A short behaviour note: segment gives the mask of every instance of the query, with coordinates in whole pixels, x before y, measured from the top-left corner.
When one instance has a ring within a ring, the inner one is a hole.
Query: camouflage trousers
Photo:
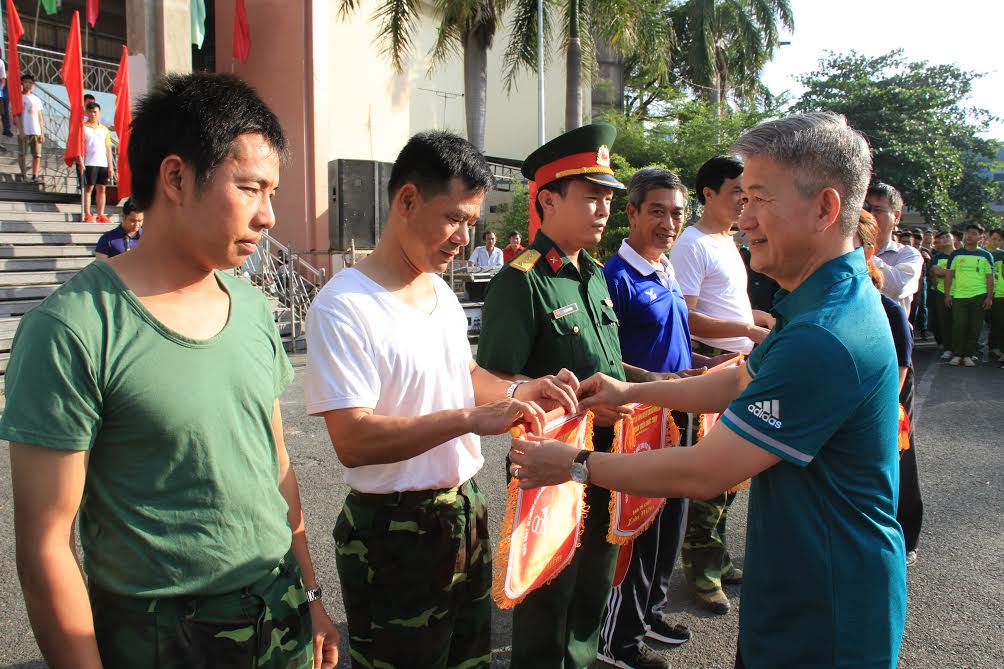
[[[336,560],[347,617],[352,665],[355,669],[474,669],[490,667],[492,559],[485,500],[473,480],[457,488],[376,495],[351,492],[347,497],[333,532],[336,544]]]
[[[681,553],[682,561],[687,581],[693,590],[700,592],[712,592],[721,588],[722,575],[727,575],[734,569],[726,542],[727,511],[738,493],[732,492],[723,494],[709,500],[691,499],[688,514],[687,528]]]
[[[313,665],[311,624],[299,567],[290,552],[272,572],[240,591],[209,597],[134,598],[111,594],[92,585],[90,596],[97,642],[103,665],[109,669],[208,669],[212,668],[243,669],[311,669]]]

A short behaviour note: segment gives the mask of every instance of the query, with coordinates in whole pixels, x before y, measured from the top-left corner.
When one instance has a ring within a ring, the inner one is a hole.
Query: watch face
[[[584,463],[574,462],[571,467],[571,478],[574,482],[585,484],[588,480],[588,469]]]

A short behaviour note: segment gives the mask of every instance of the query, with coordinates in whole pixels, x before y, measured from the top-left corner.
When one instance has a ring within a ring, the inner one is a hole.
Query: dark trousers
[[[952,312],[952,351],[957,356],[967,357],[976,355],[979,337],[984,318],[983,302],[986,298],[985,293],[974,297],[953,299]]]
[[[942,294],[933,289],[928,291],[927,299],[928,309],[928,328],[933,335],[938,346],[944,345],[941,328],[941,319],[938,313],[944,309],[943,298]],[[941,308],[939,309],[939,302]]]
[[[919,290],[914,295],[911,305],[911,310],[909,315],[909,319],[914,328],[915,336],[919,337],[928,330],[928,310],[926,281],[922,278]]]
[[[4,84],[3,88],[2,111],[2,132],[6,135],[10,136],[12,133],[12,128],[9,104],[9,93],[7,84]]]
[[[915,416],[914,409],[914,371],[912,367],[907,371],[907,377],[900,395],[900,403],[904,406],[911,423],[909,438],[910,448],[900,453],[899,466],[900,470],[899,497],[897,512],[897,520],[903,529],[906,549],[908,551],[917,550],[923,519],[923,504],[920,487],[913,424]]]
[[[991,311],[991,324],[989,346],[990,349],[995,349],[1004,352],[1004,296],[997,296],[994,300]]]
[[[735,662],[735,669],[746,669],[742,659],[741,653],[737,647],[736,657]]]
[[[586,501],[591,511],[586,518],[580,544],[572,561],[548,584],[530,593],[513,611],[512,654],[511,669],[583,669],[595,662],[603,613],[611,588],[619,547],[605,540],[609,524],[609,490],[587,485]],[[612,429],[595,428],[594,449],[609,452],[613,434]]]
[[[627,572],[622,583],[612,589],[608,600],[600,637],[600,649],[608,658],[621,658],[626,651],[642,646],[647,629],[663,612],[668,603],[668,594],[672,573],[680,552],[687,525],[688,499],[667,499],[659,515],[650,527],[628,546],[620,548],[632,552]],[[693,420],[689,413],[674,412],[673,417],[681,431],[681,447],[692,444],[691,427]]]
[[[932,312],[934,316],[936,337],[940,337],[939,344],[943,345],[947,350],[951,350],[953,346],[952,333],[952,309],[945,304],[944,299],[944,293],[936,291],[932,297],[931,304]]]

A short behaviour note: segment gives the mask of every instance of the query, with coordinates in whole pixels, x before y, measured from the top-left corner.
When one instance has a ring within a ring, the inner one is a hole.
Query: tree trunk
[[[565,132],[582,126],[583,108],[582,83],[582,57],[579,30],[579,0],[568,0],[569,20],[569,43],[566,55],[566,91]]]
[[[487,47],[476,31],[472,31],[465,36],[464,43],[464,85],[467,138],[479,151],[484,152],[485,146],[486,105],[487,85]]]

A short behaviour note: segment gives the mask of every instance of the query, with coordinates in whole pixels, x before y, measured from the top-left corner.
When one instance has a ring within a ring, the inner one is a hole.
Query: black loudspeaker
[[[328,174],[332,200],[329,204],[329,236],[333,251],[347,251],[354,241],[355,249],[371,249],[375,247],[388,213],[387,187],[392,164],[366,160],[339,159],[329,162]]]

